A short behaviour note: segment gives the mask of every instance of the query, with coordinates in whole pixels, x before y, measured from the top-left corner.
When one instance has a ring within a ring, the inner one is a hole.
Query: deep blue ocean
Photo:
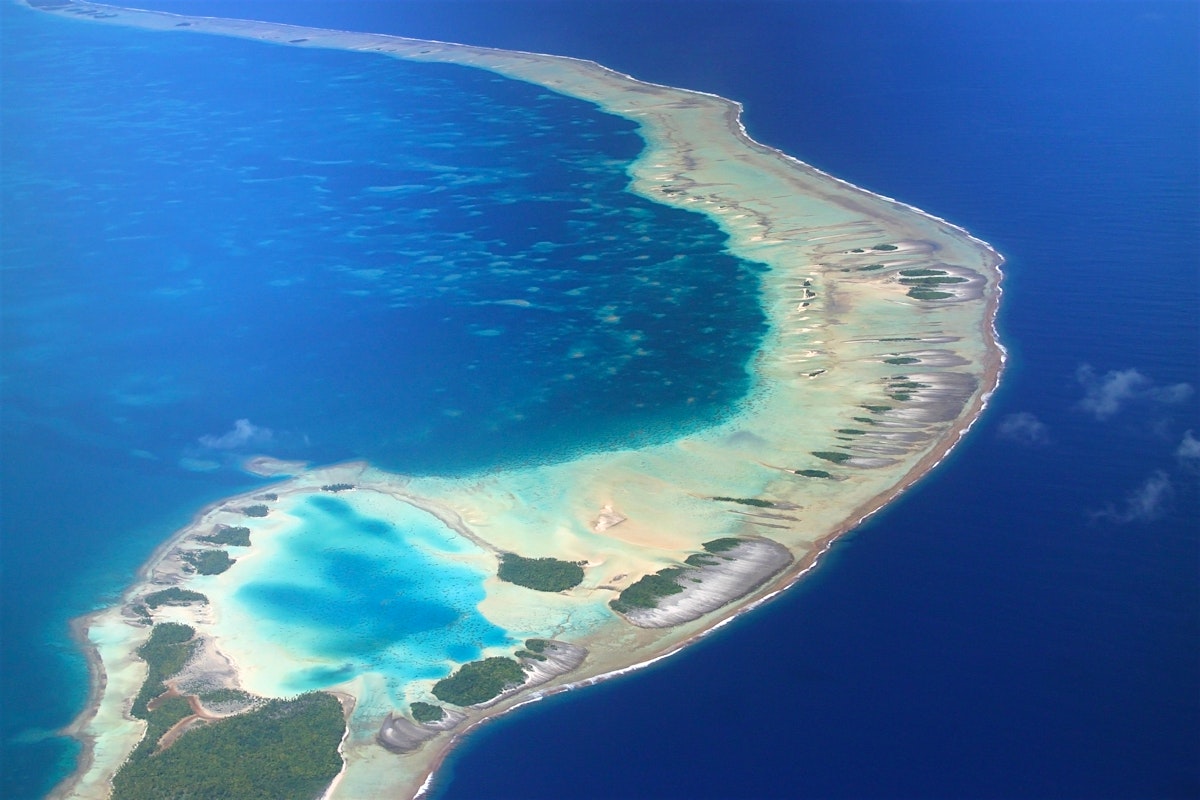
[[[987,413],[945,465],[835,547],[818,571],[784,597],[651,670],[540,703],[473,733],[438,779],[436,798],[1030,798],[1200,797],[1200,4],[1182,3],[708,2],[145,0],[153,8],[373,31],[583,57],[648,80],[740,99],[751,135],[844,179],[952,219],[1007,255],[1000,333],[1011,353],[1007,374]],[[701,218],[619,195],[623,164],[639,141],[624,121],[536,89],[466,70],[264,46],[47,20],[0,2],[4,194],[0,214],[3,318],[2,521],[3,797],[39,797],[72,767],[76,748],[54,734],[83,704],[87,673],[67,636],[66,619],[114,598],[152,548],[204,503],[255,484],[232,466],[247,451],[324,461],[359,455],[407,471],[471,469],[641,441],[716,418],[739,397],[762,320],[754,308],[756,267],[722,255],[720,233]],[[587,406],[589,391],[619,373],[647,407]],[[598,263],[568,243],[618,230]],[[680,276],[666,253],[688,247],[688,290],[663,298]],[[206,68],[213,47],[238,70]],[[552,136],[565,123],[582,129],[582,137]]]

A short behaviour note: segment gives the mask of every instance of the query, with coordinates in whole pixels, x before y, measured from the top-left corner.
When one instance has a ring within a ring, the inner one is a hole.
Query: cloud
[[[1049,443],[1049,427],[1030,412],[1018,412],[1006,416],[1001,420],[998,432],[1000,437],[1028,446],[1042,446]]]
[[[1119,524],[1153,521],[1163,517],[1174,493],[1174,488],[1168,475],[1161,470],[1155,472],[1140,486],[1127,496],[1121,506],[1117,507],[1110,503],[1104,509],[1089,513],[1092,520],[1103,520]]]
[[[1076,379],[1086,393],[1076,406],[1090,414],[1101,422],[1114,416],[1130,403],[1147,401],[1169,405],[1182,403],[1191,397],[1193,390],[1190,384],[1180,383],[1167,386],[1156,386],[1152,380],[1135,369],[1110,371],[1100,378],[1090,364],[1081,364],[1076,371]]]
[[[199,442],[203,447],[214,450],[234,450],[250,445],[260,445],[270,442],[273,437],[273,432],[268,428],[253,425],[248,419],[238,419],[232,429],[218,436],[208,435],[199,437]]]
[[[1193,435],[1193,431],[1190,429],[1185,432],[1182,440],[1174,455],[1181,461],[1187,463],[1200,461],[1200,440]]]

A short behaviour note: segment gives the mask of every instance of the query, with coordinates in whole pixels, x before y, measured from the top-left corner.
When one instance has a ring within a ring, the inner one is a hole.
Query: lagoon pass
[[[879,509],[940,462],[977,418],[998,382],[1004,356],[993,326],[1000,294],[1000,255],[960,228],[894,200],[859,189],[750,139],[740,123],[740,105],[720,97],[645,83],[587,61],[387,36],[131,10],[85,3],[29,0],[31,8],[83,20],[191,35],[200,32],[293,47],[339,49],[401,59],[471,66],[587,101],[636,123],[646,147],[630,168],[630,191],[659,203],[705,214],[721,227],[733,256],[762,264],[759,295],[768,329],[749,364],[749,393],[717,424],[653,446],[582,454],[567,461],[450,477],[397,475],[361,462],[315,467],[262,454],[244,468],[280,482],[210,506],[157,550],[118,605],[78,620],[79,636],[91,653],[93,698],[70,732],[85,743],[78,771],[55,792],[58,797],[108,798],[116,774],[185,749],[189,739],[274,708],[269,701],[315,691],[336,699],[345,724],[328,746],[338,754],[327,774],[314,777],[329,798],[412,797],[424,791],[447,752],[473,726],[549,694],[587,685],[661,659],[783,590],[810,570],[833,540]]]

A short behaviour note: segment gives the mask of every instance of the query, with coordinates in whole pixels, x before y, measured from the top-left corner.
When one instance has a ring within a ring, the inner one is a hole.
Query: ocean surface
[[[803,585],[675,658],[631,676],[542,702],[474,732],[437,780],[436,798],[1200,797],[1200,102],[1200,7],[1193,3],[706,2],[146,0],[145,7],[381,32],[589,58],[644,79],[740,99],[750,134],[837,176],[947,218],[994,244],[1008,258],[1000,331],[1010,353],[1008,372],[987,413],[939,470],[846,538]],[[87,670],[68,636],[67,619],[114,599],[155,545],[205,503],[256,485],[235,463],[254,451],[324,462],[356,456],[403,471],[461,471],[564,458],[585,450],[647,441],[716,419],[740,397],[762,319],[755,305],[756,267],[722,254],[720,232],[703,218],[622,195],[623,166],[640,147],[631,125],[584,104],[472,70],[57,21],[0,2],[3,188],[0,221],[2,313],[2,795],[38,798],[72,768],[77,747],[54,734],[84,704]]]

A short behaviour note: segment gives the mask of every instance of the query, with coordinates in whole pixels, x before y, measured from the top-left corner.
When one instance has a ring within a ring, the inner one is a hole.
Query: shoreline
[[[91,679],[86,705],[72,721],[58,731],[62,734],[74,738],[84,745],[79,755],[80,762],[76,769],[53,788],[46,800],[58,800],[69,796],[92,765],[94,759],[93,750],[95,736],[84,730],[98,713],[107,683],[107,675],[98,646],[88,637],[88,632],[101,616],[115,608],[123,608],[133,596],[149,581],[152,570],[184,540],[193,533],[193,529],[206,516],[226,504],[264,492],[265,487],[209,503],[194,514],[188,522],[155,548],[134,573],[134,579],[121,594],[119,600],[112,606],[94,610],[69,620],[71,637],[85,657]]]
[[[483,725],[508,713],[551,696],[598,684],[642,670],[669,659],[745,614],[751,613],[781,596],[820,566],[820,562],[838,540],[884,509],[940,465],[963,440],[985,411],[989,400],[998,388],[1007,360],[1007,351],[997,337],[995,341],[997,358],[995,365],[988,373],[990,389],[984,393],[978,408],[973,415],[951,431],[955,434],[945,447],[928,455],[921,463],[926,465],[912,471],[910,478],[870,503],[856,510],[854,516],[841,528],[818,541],[818,546],[808,558],[798,562],[751,593],[751,599],[742,604],[737,600],[724,609],[709,613],[716,615],[708,626],[669,650],[643,661],[597,676],[549,689],[512,706],[481,717],[459,732],[442,747],[440,753],[422,777],[421,785],[412,800],[423,797],[433,788],[438,771],[452,754],[459,741]],[[999,306],[998,299],[992,303],[992,324]]]
[[[1000,383],[1008,355],[1000,341],[997,322],[1003,279],[1003,257],[990,245],[959,226],[900,201],[848,183],[779,150],[752,140],[742,123],[742,104],[719,96],[645,82],[590,61],[562,56],[519,53],[541,59],[566,60],[644,87],[688,93],[720,102],[728,133],[752,151],[775,158],[790,170],[798,169],[820,181],[830,181],[858,196],[886,203],[905,214],[915,214],[969,241],[994,275],[993,291],[987,292],[982,334],[984,354],[979,386],[972,392],[969,404],[956,417],[954,423],[939,434],[932,446],[889,487],[861,502],[834,528],[812,542],[803,557],[751,592],[704,616],[702,627],[680,641],[665,643],[663,650],[642,661],[580,680],[551,686],[530,696],[519,693],[514,703],[500,703],[497,708],[481,710],[447,738],[430,744],[438,750],[420,778],[416,796],[423,796],[433,785],[436,773],[461,739],[484,723],[540,698],[605,681],[649,666],[672,656],[720,627],[774,599],[814,570],[835,541],[887,506],[941,464],[960,443],[983,414]],[[84,730],[98,713],[107,683],[103,659],[86,632],[108,608],[72,619],[72,635],[78,632],[95,683],[89,689],[88,706],[64,731],[83,743],[79,767],[49,796],[68,797],[94,764],[95,737]],[[203,518],[225,506],[272,490],[270,484],[208,505],[152,553],[137,572],[136,580],[123,593],[118,608],[150,582],[152,571],[188,537]],[[353,461],[317,468],[314,472],[346,467],[369,468],[367,462]],[[449,47],[503,54],[518,52],[434,42]],[[325,794],[331,798],[350,764],[345,759],[342,770]],[[265,26],[310,32],[316,29],[266,22]],[[655,194],[651,199],[688,208],[687,204]],[[404,500],[447,521],[430,509],[402,496]],[[428,44],[422,40],[386,37],[408,43]],[[133,9],[136,13],[191,18]],[[90,7],[128,11],[119,7],[86,4]],[[647,141],[647,150],[668,145]],[[341,32],[352,37],[377,35]],[[635,186],[643,179],[635,174]],[[349,739],[349,725],[343,743]]]
[[[860,508],[861,516],[818,542],[819,548],[808,557],[751,594],[766,593],[737,606],[724,614],[719,611],[710,613],[718,615],[709,626],[669,650],[644,661],[585,680],[552,688],[512,706],[477,719],[444,744],[435,760],[424,774],[413,800],[426,796],[434,785],[437,773],[452,754],[460,740],[492,720],[548,697],[605,682],[645,669],[670,658],[745,614],[751,613],[782,595],[819,567],[822,557],[831,550],[836,541],[882,510],[941,464],[961,442],[986,409],[987,403],[985,398],[976,414],[959,427],[953,441],[942,451],[926,456],[933,462],[868,508]],[[995,368],[990,391],[985,395],[989,399],[998,387],[1004,368],[1006,351],[1000,346],[1000,358]]]

